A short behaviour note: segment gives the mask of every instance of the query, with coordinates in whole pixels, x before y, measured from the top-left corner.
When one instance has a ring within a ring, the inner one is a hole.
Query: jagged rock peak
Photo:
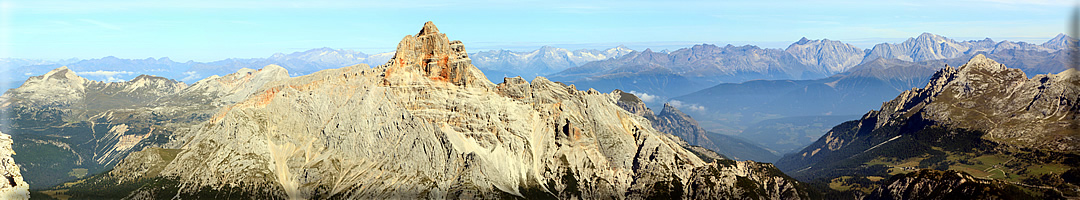
[[[439,32],[438,28],[436,27],[432,21],[427,21],[429,22],[426,22],[421,30],[417,35],[417,37],[430,34],[438,34]]]
[[[795,43],[796,44],[801,45],[806,44],[812,41],[805,37],[802,37],[800,40]]]
[[[986,57],[982,54],[979,54],[969,60],[969,62],[962,67],[964,68],[980,68],[998,71],[1006,69],[1004,65]]]
[[[651,119],[655,118],[655,115],[640,98],[633,94],[616,89],[612,93],[619,95],[619,99],[616,103],[622,108],[636,115],[646,117],[647,119]]]
[[[440,83],[450,83],[456,86],[477,86],[490,87],[492,84],[481,71],[471,64],[471,60],[468,56],[461,41],[450,41],[445,34],[439,33],[437,27],[429,20],[417,35],[405,36],[399,44],[395,53],[389,62],[379,67],[381,70],[385,70],[384,79],[382,85],[444,85]]]
[[[685,114],[673,106],[668,103],[664,103],[664,106],[661,112],[661,115],[667,115],[680,116],[684,116],[687,118],[689,118],[689,116]]]
[[[59,78],[74,79],[81,79],[81,77],[77,75],[74,71],[70,70],[67,66],[62,66],[60,67],[52,70],[41,76],[45,79]]]
[[[1058,35],[1044,43],[1041,46],[1056,50],[1064,50],[1069,48],[1069,43],[1073,43],[1077,42],[1077,39],[1063,33],[1058,34]]]

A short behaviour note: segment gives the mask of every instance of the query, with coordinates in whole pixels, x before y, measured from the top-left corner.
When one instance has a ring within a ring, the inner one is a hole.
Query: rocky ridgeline
[[[245,99],[267,82],[288,78],[287,74],[281,67],[269,66],[262,70],[243,69],[236,73],[221,77],[212,77],[189,86],[181,82],[156,76],[142,75],[124,82],[110,82],[92,81],[81,77],[66,67],[60,67],[40,76],[30,77],[21,87],[10,90],[0,97],[0,108],[4,113],[2,130],[13,135],[14,149],[26,152],[14,157],[23,165],[27,181],[42,189],[83,176],[75,172],[84,169],[86,174],[96,174],[107,170],[131,153],[147,147],[177,147],[182,146],[192,125],[208,120],[220,107]]]
[[[12,141],[9,134],[0,133],[0,175],[5,179],[0,179],[0,199],[17,200],[21,199],[22,200],[29,199],[29,184],[24,181],[20,171],[20,168],[12,157],[15,153],[12,148]]]
[[[911,172],[907,175],[898,175],[886,182],[869,181],[850,184],[866,189],[878,189],[873,198],[894,199],[960,197],[982,199],[978,197],[1001,198],[1019,194],[1050,198],[1076,195],[1059,191],[1075,191],[1075,186],[1039,180],[1054,179],[1067,170],[1075,171],[1080,132],[1080,75],[1073,68],[1057,74],[1041,74],[1029,79],[1021,70],[1007,67],[981,55],[977,55],[959,68],[946,67],[938,71],[924,88],[913,88],[882,104],[880,110],[867,112],[860,120],[846,122],[836,126],[813,144],[794,154],[790,154],[778,161],[777,165],[799,179],[821,183],[842,183],[842,177],[889,177],[896,173]],[[986,177],[1023,180],[1033,185],[1025,187],[1029,194],[998,186],[1004,183],[970,179],[970,175],[949,175],[954,172],[911,171],[922,168],[963,170],[968,173],[1001,173]],[[971,167],[983,164],[981,158],[1006,158],[1007,162],[986,167]],[[1057,171],[1039,172],[1047,166],[1060,166]],[[901,167],[905,162],[916,163],[918,167]]]
[[[15,107],[30,107],[55,106],[64,109],[83,109],[110,106],[120,108],[143,106],[157,98],[174,94],[186,88],[186,84],[174,80],[153,76],[145,75],[139,76],[129,81],[121,82],[111,82],[93,81],[79,76],[72,71],[65,67],[60,67],[40,76],[31,77],[18,88],[10,90],[0,97],[0,107],[6,108]],[[125,96],[127,101],[122,104],[99,106],[92,101],[101,100],[100,96]]]
[[[914,172],[895,176],[886,181],[883,185],[864,198],[867,199],[951,199],[1036,199],[1018,187],[999,180],[977,178],[965,173],[957,171],[942,171],[926,169]]]
[[[711,147],[717,144],[705,136],[708,133],[698,125],[697,121],[691,118],[690,116],[683,113],[673,106],[665,103],[663,109],[659,115],[655,115],[645,104],[642,100],[630,93],[626,93],[616,89],[613,93],[621,95],[616,104],[627,111],[643,117],[650,121],[653,128],[662,133],[674,135],[689,144],[687,148],[691,145],[705,147]]]
[[[909,123],[926,121],[935,125],[981,131],[986,133],[982,138],[1001,144],[1030,148],[1069,152],[1076,152],[1080,133],[1080,89],[1080,80],[1076,71],[1071,69],[1057,74],[1038,75],[1029,80],[1021,70],[1009,68],[985,57],[978,55],[959,68],[947,67],[938,71],[924,88],[916,88],[903,92],[893,100],[883,103],[880,110],[868,112],[851,130],[834,130],[827,133],[817,142],[794,154],[786,157],[780,163],[810,163],[819,162],[824,153],[835,152],[858,153],[863,151],[844,150],[848,145],[861,143],[857,139],[885,126],[902,126]],[[871,146],[859,146],[854,148],[867,148]]]
[[[430,21],[419,34],[403,39],[394,58],[386,64],[372,69],[362,65],[320,71],[313,74],[270,83],[244,100],[221,109],[214,117],[199,125],[177,154],[161,149],[150,149],[135,153],[98,181],[88,179],[84,184],[115,183],[120,173],[136,173],[126,183],[98,188],[139,188],[127,198],[216,197],[229,194],[242,194],[246,196],[300,199],[350,198],[506,198],[510,197],[605,198],[731,198],[804,199],[808,197],[807,189],[768,164],[722,160],[706,162],[680,145],[676,137],[656,131],[647,120],[617,106],[621,94],[584,91],[539,77],[531,82],[518,78],[509,78],[497,85],[490,83],[470,62],[460,41],[448,41]]]
[[[903,92],[894,100],[884,103],[879,111],[871,112],[865,118],[875,118],[875,128],[902,122],[894,119],[902,119],[917,115],[924,119],[952,127],[979,130],[987,133],[986,138],[999,143],[1059,151],[1074,152],[1080,150],[1080,95],[1080,79],[1076,70],[1072,69],[1056,74],[1041,74],[1029,79],[1020,69],[1008,68],[979,54],[960,68],[946,67],[935,74],[928,85],[923,88],[916,88]]]

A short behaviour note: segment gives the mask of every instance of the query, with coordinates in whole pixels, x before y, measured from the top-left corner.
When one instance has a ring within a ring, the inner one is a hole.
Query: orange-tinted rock
[[[395,86],[408,85],[429,85],[430,81],[450,83],[457,86],[491,86],[491,84],[479,69],[472,65],[461,41],[450,41],[445,34],[440,33],[433,23],[428,21],[418,34],[404,37],[398,46],[395,56],[387,63],[379,67],[386,69],[383,85]]]

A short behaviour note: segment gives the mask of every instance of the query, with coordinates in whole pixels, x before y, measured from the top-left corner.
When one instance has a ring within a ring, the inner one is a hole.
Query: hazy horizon
[[[1066,16],[1076,2],[1051,0],[1037,1],[973,0],[950,2],[926,1],[902,2],[898,1],[870,2],[836,0],[819,2],[782,1],[765,3],[752,1],[721,2],[701,1],[656,2],[644,1],[539,1],[505,2],[480,0],[455,3],[424,1],[389,2],[352,2],[331,0],[300,3],[285,1],[245,1],[134,2],[122,1],[0,1],[0,44],[0,58],[17,58],[54,60],[74,58],[89,59],[111,56],[132,59],[168,57],[175,61],[209,62],[229,58],[258,58],[324,47],[353,50],[371,54],[392,51],[404,33],[416,32],[415,27],[427,21],[434,21],[443,32],[456,39],[464,41],[469,52],[502,49],[517,51],[533,50],[545,45],[569,49],[604,49],[623,44],[632,49],[675,50],[696,44],[735,45],[754,45],[764,48],[783,48],[801,38],[840,40],[866,50],[879,43],[897,43],[925,32],[937,34],[959,41],[988,38],[1040,44],[1064,31]]]

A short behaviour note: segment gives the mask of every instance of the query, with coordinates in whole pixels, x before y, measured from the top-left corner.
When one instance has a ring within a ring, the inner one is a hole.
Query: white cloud
[[[123,82],[127,80],[125,80],[114,77],[106,77],[108,78],[104,81],[107,82]]]
[[[109,71],[100,70],[96,71],[78,72],[76,74],[84,76],[97,76],[112,77],[118,75],[130,75],[135,74],[135,72],[123,71]]]
[[[127,80],[116,77],[123,75],[131,75],[136,74],[135,72],[125,71],[111,71],[97,70],[99,71],[76,72],[77,75],[86,76],[101,77],[93,80],[102,80],[108,82],[122,82]]]
[[[199,79],[203,77],[196,72],[198,71],[190,71],[182,73],[186,76],[180,80],[185,82],[190,81],[194,81]]]
[[[633,94],[646,103],[652,103],[657,101],[661,99],[661,97],[655,95],[651,95],[643,92],[629,91],[629,93]]]
[[[687,103],[682,102],[677,100],[671,100],[666,103],[672,106],[681,110],[691,111],[698,112],[703,112],[707,109],[705,107],[697,104]]]

